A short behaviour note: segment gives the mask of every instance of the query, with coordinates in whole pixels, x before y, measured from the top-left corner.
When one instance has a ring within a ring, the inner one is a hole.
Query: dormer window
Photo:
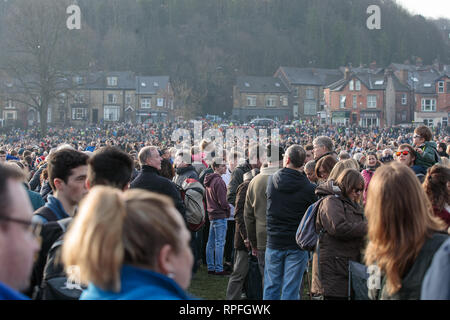
[[[276,87],[280,87],[280,83],[276,82],[275,85]]]
[[[245,84],[245,87],[250,87],[250,84],[247,82],[245,82],[244,86]]]
[[[141,85],[142,87],[146,87],[146,83],[144,82],[142,82]]]
[[[350,91],[354,91],[354,80],[350,80],[349,85],[349,89]]]
[[[107,77],[107,82],[108,86],[117,86],[117,84],[118,78],[116,77]]]
[[[153,85],[155,87],[159,87],[159,84],[156,82],[154,82]]]
[[[81,85],[83,82],[83,77],[79,76],[75,76],[74,78],[73,76],[73,80],[74,84],[79,85]]]

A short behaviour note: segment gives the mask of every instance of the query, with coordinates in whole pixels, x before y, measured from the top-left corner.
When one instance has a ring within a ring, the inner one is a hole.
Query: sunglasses
[[[406,151],[396,152],[396,156],[400,156],[401,154],[405,155],[405,156],[409,154],[409,151],[408,151],[404,150]]]

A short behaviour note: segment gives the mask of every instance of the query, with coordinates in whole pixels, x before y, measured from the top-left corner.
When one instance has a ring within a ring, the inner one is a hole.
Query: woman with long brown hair
[[[433,207],[435,215],[442,219],[447,225],[450,228],[450,168],[437,164],[430,168],[429,168],[423,184],[423,187]]]
[[[448,238],[447,234],[438,232],[445,229],[444,223],[434,216],[430,202],[415,175],[408,167],[398,163],[392,164],[380,167],[375,173],[369,186],[365,213],[368,220],[368,231],[369,241],[365,255],[365,261],[368,266],[376,265],[375,269],[381,270],[378,274],[384,275],[380,282],[380,288],[369,288],[369,292],[372,299],[419,299],[422,281],[435,253],[443,242]]]

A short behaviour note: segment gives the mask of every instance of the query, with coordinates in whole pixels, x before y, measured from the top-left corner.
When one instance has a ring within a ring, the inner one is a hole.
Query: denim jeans
[[[264,280],[264,287],[263,300],[300,300],[300,288],[304,272],[307,264],[308,256],[307,252],[299,249],[285,250],[279,250],[266,248],[265,257]]]
[[[223,272],[223,259],[226,233],[227,229],[227,219],[218,219],[210,221],[210,227],[208,240],[206,248],[206,257],[207,267],[208,271]]]

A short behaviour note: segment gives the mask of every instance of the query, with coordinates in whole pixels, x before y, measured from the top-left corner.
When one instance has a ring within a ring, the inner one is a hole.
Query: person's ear
[[[172,260],[173,252],[172,248],[168,243],[161,248],[157,260],[157,266],[158,270],[157,271],[165,275],[167,275],[174,272],[174,268]]]
[[[85,182],[85,186],[87,190],[90,190],[91,186],[91,184],[88,178],[87,180],[86,178]]]
[[[62,179],[58,178],[54,178],[53,181],[54,186],[56,190],[54,191],[56,191],[62,188],[62,186],[64,183],[64,181]]]

